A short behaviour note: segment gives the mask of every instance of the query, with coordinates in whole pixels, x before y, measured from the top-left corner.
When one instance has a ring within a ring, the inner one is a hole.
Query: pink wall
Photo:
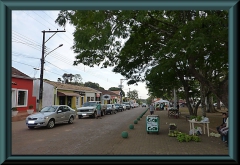
[[[18,78],[12,77],[12,82],[14,82],[17,84],[15,85],[12,84],[12,88],[19,89],[20,89],[28,90],[28,97],[27,106],[25,107],[17,107],[17,108],[19,112],[23,112],[27,110],[29,105],[33,105],[35,112],[36,110],[36,97],[34,97],[32,96],[33,92],[33,80],[25,79]]]

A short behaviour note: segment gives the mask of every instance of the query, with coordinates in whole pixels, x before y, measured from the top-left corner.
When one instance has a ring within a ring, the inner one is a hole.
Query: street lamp
[[[36,72],[37,70],[41,70],[38,68],[34,68],[36,67],[32,68],[35,70],[34,74],[34,78],[35,78]]]
[[[44,58],[49,54],[60,47],[64,46],[62,45],[64,44],[60,44],[60,45],[51,51],[47,53],[44,57]]]
[[[46,56],[55,50],[64,45],[62,44],[60,44],[60,45],[48,53],[44,56],[44,50],[43,48],[41,62],[41,66],[40,81],[39,96],[39,103],[38,110],[42,109],[42,103],[43,89],[43,74],[45,59]],[[44,49],[44,46],[43,47]]]

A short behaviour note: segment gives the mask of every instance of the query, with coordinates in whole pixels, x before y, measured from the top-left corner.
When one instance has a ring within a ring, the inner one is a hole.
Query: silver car
[[[76,111],[68,106],[66,105],[54,105],[50,106],[47,106],[42,109],[37,113],[30,115],[27,117],[26,118],[26,124],[30,130],[36,127],[40,127],[45,126],[50,129],[54,127],[55,125],[56,124],[68,122],[70,124],[72,124],[74,119],[75,119],[76,113]]]

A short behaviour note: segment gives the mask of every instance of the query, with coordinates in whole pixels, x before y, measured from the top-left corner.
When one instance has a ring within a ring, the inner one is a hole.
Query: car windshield
[[[41,110],[39,111],[42,112],[55,112],[57,108],[57,106],[49,106],[45,107]]]
[[[83,104],[82,107],[89,107],[96,106],[98,104],[95,102],[87,102]]]
[[[112,107],[111,103],[110,105],[107,105],[107,107]]]
[[[115,104],[115,106],[121,106],[119,104]]]

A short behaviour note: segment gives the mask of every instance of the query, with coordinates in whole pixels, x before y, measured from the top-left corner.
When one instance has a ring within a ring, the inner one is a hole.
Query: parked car
[[[106,114],[114,114],[112,113],[116,114],[116,109],[114,104],[107,104],[106,109]]]
[[[139,104],[138,103],[134,103],[134,106],[135,108],[139,106]]]
[[[123,110],[126,110],[126,105],[124,104],[122,104],[123,108]]]
[[[130,107],[133,108],[135,108],[133,103],[130,103]]]
[[[50,129],[52,128],[57,124],[68,122],[70,124],[72,124],[76,116],[76,111],[68,106],[66,105],[50,105],[52,106],[47,106],[41,109],[38,113],[32,114],[26,117],[26,124],[30,130],[36,127],[40,127],[45,126]]]
[[[123,106],[120,104],[114,104],[115,106],[116,111],[118,112],[123,111]]]
[[[146,107],[147,106],[146,103],[142,103],[142,107]]]
[[[102,102],[98,101],[91,101],[84,103],[82,106],[82,107],[77,108],[77,114],[79,119],[80,119],[84,116],[85,117],[91,117],[96,118],[97,116],[97,109],[96,111],[97,104],[99,104]],[[104,116],[106,113],[106,104],[101,104],[101,116]]]
[[[128,110],[132,109],[131,108],[130,102],[122,102],[126,105],[126,109]]]

